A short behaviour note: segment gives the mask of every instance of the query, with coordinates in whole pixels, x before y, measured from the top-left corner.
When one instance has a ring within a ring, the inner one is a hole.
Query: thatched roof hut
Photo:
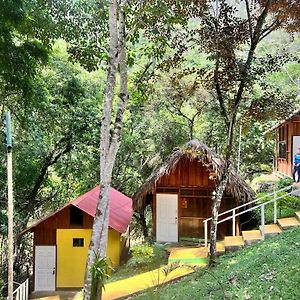
[[[147,194],[152,194],[155,190],[157,184],[162,177],[169,174],[174,170],[181,159],[186,158],[190,160],[196,160],[202,162],[203,166],[206,167],[209,172],[209,179],[213,179],[217,185],[217,183],[223,171],[224,165],[224,160],[214,151],[204,144],[197,140],[192,140],[182,147],[175,150],[167,159],[163,164],[163,165],[154,171],[136,193],[133,198],[135,211],[141,212],[145,209],[146,203],[146,198]],[[228,183],[226,187],[226,192],[230,193],[233,197],[241,202],[248,202],[253,198],[254,192],[241,177],[237,173],[231,166]]]

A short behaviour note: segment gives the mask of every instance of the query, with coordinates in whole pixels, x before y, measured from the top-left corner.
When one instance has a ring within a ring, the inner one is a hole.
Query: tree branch
[[[219,103],[219,106],[221,111],[221,115],[223,116],[226,127],[228,128],[229,124],[229,120],[225,105],[223,96],[219,80],[219,55],[216,60],[216,62],[214,74],[214,82],[217,94],[217,98]]]
[[[252,43],[253,35],[253,28],[251,20],[251,16],[250,9],[249,0],[245,0],[246,6],[247,15],[248,19],[249,26],[250,36],[251,41]]]

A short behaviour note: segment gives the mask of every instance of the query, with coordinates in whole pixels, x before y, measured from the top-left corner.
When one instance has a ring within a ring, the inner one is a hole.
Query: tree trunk
[[[88,254],[86,269],[84,291],[84,300],[91,300],[92,282],[92,276],[90,269],[94,264],[96,260],[96,255],[102,258],[106,256],[106,250],[108,230],[109,202],[109,195],[111,176],[107,171],[108,155],[110,143],[110,130],[112,115],[113,102],[115,90],[116,81],[118,46],[117,21],[117,0],[111,0],[109,6],[109,35],[110,39],[109,48],[109,68],[107,76],[107,81],[104,106],[102,114],[103,114],[101,126],[100,153],[100,191],[98,203],[93,225],[92,234]],[[97,299],[102,299],[102,290],[98,284],[97,293]]]
[[[86,276],[85,280],[84,293],[84,300],[91,300],[92,282],[92,275],[90,269],[96,261],[96,256],[104,258],[106,255],[106,247],[108,235],[108,224],[109,198],[110,184],[106,183],[100,185],[100,193],[98,205],[95,216],[94,221],[91,239],[88,255],[87,262]],[[101,299],[102,295],[102,288],[99,288],[100,282],[97,289],[97,299]]]
[[[213,198],[212,211],[211,229],[210,238],[210,256],[209,265],[212,266],[215,264],[216,254],[216,249],[217,231],[217,227],[218,215],[220,207],[223,194],[226,188],[226,187],[228,180],[228,170],[224,170],[221,181],[216,190],[216,195],[214,199]]]
[[[217,229],[218,215],[224,191],[225,191],[229,176],[230,168],[230,160],[232,155],[233,145],[234,129],[236,124],[236,120],[238,112],[246,86],[248,77],[254,57],[254,54],[263,33],[263,28],[272,0],[267,0],[265,6],[257,20],[257,23],[253,31],[250,25],[250,47],[246,61],[242,72],[241,73],[241,78],[236,95],[235,96],[230,114],[226,112],[226,109],[224,105],[224,99],[221,90],[218,74],[219,62],[218,57],[216,61],[215,78],[214,77],[221,113],[228,130],[227,133],[227,144],[225,158],[225,166],[221,175],[220,181],[216,189],[216,196],[213,202],[212,211],[210,246],[210,256],[209,265],[213,266],[215,263],[216,246],[217,236]],[[249,22],[251,25],[251,21],[249,18]]]
[[[106,96],[105,100],[101,127],[100,156],[100,185],[101,189],[96,214],[94,220],[93,228],[90,246],[88,254],[84,292],[84,300],[91,300],[92,276],[90,269],[95,263],[96,257],[104,258],[106,254],[108,236],[109,214],[109,194],[113,169],[117,153],[121,140],[121,133],[124,114],[128,100],[127,79],[126,39],[125,30],[125,5],[127,1],[122,1],[119,6],[119,10],[117,0],[111,0],[109,7],[109,21],[110,43],[109,59],[110,65],[107,78]],[[116,75],[118,63],[120,71],[120,90],[116,116],[114,122],[114,127],[112,137],[110,133],[112,116],[112,112],[116,83]],[[97,294],[95,299],[102,299],[102,282],[99,280],[97,288]],[[119,26],[118,25],[117,11],[119,11]]]

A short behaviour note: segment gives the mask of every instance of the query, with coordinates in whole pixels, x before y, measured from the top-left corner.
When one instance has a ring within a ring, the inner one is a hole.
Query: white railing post
[[[205,220],[204,223],[204,229],[205,243],[205,247],[208,247],[208,234],[207,230],[208,232],[207,224],[207,220]]]
[[[28,300],[29,298],[29,279],[27,279],[25,283],[25,300]]]
[[[277,198],[276,200],[277,196],[276,191],[274,191],[274,224],[278,223],[277,222]]]
[[[15,291],[14,289],[13,295],[13,299],[18,300],[28,300],[29,298],[29,279],[27,279],[21,284],[17,283],[15,283],[19,285]],[[7,296],[7,300],[9,300],[8,298]]]
[[[233,209],[232,214],[232,233],[234,237],[236,234],[236,218],[235,213],[236,215],[235,210],[236,209]]]
[[[266,239],[265,238],[265,205],[262,205],[261,208],[261,228],[262,240]]]

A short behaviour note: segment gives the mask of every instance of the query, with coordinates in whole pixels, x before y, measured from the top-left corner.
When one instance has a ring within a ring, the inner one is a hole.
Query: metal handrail
[[[265,234],[264,230],[265,222],[264,210],[265,206],[269,204],[274,202],[274,223],[277,223],[277,200],[279,200],[287,196],[287,195],[291,195],[296,191],[294,190],[293,189],[293,185],[286,187],[279,190],[275,190],[272,192],[259,198],[226,211],[218,215],[218,217],[226,214],[231,212],[233,214],[217,222],[217,224],[233,219],[232,229],[233,235],[234,237],[236,234],[236,217],[245,213],[256,209],[260,207],[261,209],[261,226],[262,238],[264,241]],[[250,204],[260,201],[271,196],[275,197],[274,198],[268,201],[249,208],[240,212],[236,212],[239,208],[247,206]],[[208,245],[208,222],[213,218],[209,218],[205,220],[204,221],[204,229],[205,243],[205,247],[209,246]],[[292,191],[285,195],[284,195],[277,197],[277,193],[279,193],[290,189],[292,189]]]
[[[274,195],[274,191],[268,194],[253,200],[249,202],[243,204],[234,208],[228,210],[217,215],[220,216],[221,216],[228,213],[238,209],[249,205],[253,203],[257,202],[273,195]],[[286,187],[276,191],[276,193],[282,192],[290,189],[294,186],[292,185],[287,187]],[[210,221],[212,219],[211,217],[207,219],[203,222],[207,221]]]

